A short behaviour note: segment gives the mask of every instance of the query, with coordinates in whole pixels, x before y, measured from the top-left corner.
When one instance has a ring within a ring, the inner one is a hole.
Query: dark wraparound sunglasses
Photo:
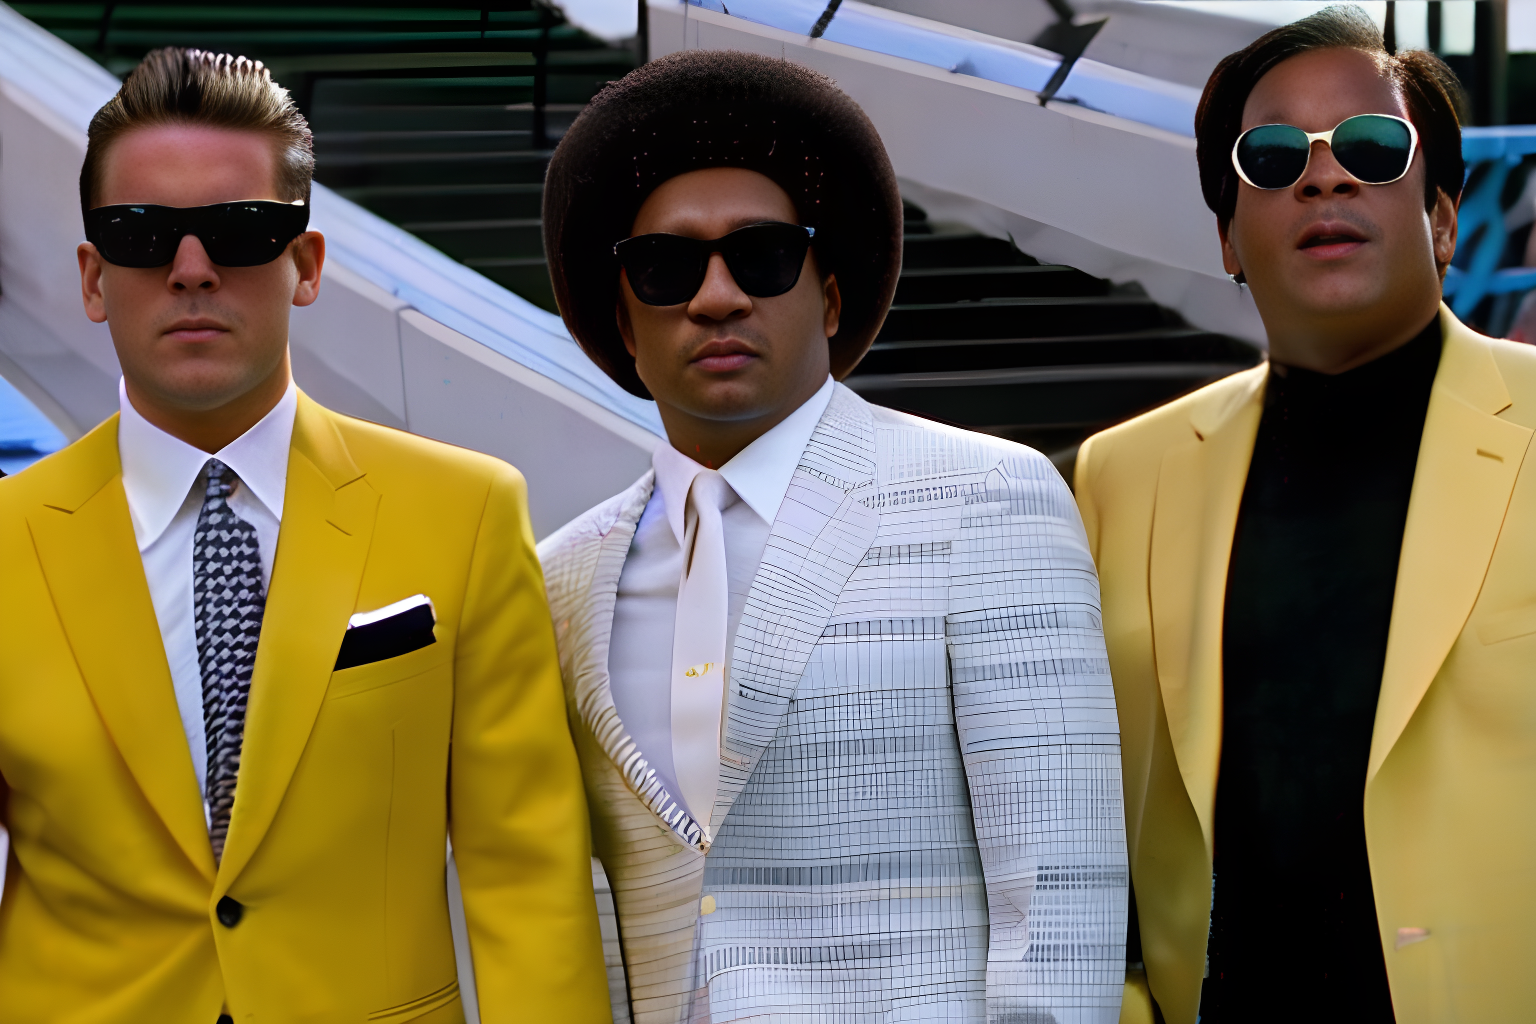
[[[750,296],[767,298],[783,294],[796,286],[815,228],[780,222],[767,222],[743,227],[714,240],[701,240],[673,234],[657,233],[636,236],[618,242],[613,250],[637,298],[646,304],[660,306],[675,305],[690,301],[703,285],[712,253],[720,253],[737,285]]]
[[[241,201],[186,208],[139,204],[114,205],[94,208],[85,215],[86,236],[108,263],[131,268],[155,268],[171,263],[184,236],[197,236],[212,263],[225,267],[246,267],[267,264],[282,254],[290,242],[307,229],[309,212],[305,202]]]
[[[1392,115],[1362,114],[1343,120],[1330,132],[1308,133],[1294,126],[1279,124],[1260,125],[1240,134],[1232,150],[1232,162],[1241,179],[1256,188],[1273,190],[1291,187],[1301,179],[1309,163],[1313,142],[1321,140],[1331,148],[1335,160],[1345,171],[1363,184],[1386,184],[1397,181],[1407,173],[1419,140],[1413,124]]]

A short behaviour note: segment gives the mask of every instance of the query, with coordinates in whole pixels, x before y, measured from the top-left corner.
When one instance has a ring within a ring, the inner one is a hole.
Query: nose
[[[1312,144],[1308,166],[1294,187],[1296,197],[1303,200],[1325,196],[1349,196],[1358,194],[1361,185],[1335,159],[1332,149],[1320,139]]]
[[[703,283],[689,305],[688,314],[691,318],[716,321],[749,315],[753,308],[752,299],[739,287],[722,256],[719,252],[711,254]]]
[[[189,291],[206,292],[216,291],[221,283],[217,267],[210,259],[200,240],[195,235],[187,235],[182,238],[168,273],[167,285],[173,292],[184,293]]]

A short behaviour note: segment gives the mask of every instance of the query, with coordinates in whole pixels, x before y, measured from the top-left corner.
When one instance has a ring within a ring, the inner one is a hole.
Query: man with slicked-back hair
[[[581,779],[562,703],[555,645],[519,473],[504,462],[328,412],[296,389],[289,372],[288,311],[318,298],[325,239],[307,226],[313,152],[304,118],[259,62],[193,50],[152,52],[93,119],[80,184],[86,238],[78,252],[85,315],[108,324],[121,368],[120,412],[72,445],[0,485],[0,816],[12,842],[0,916],[0,1020],[7,1023],[180,1024],[391,1022],[463,1024],[445,874],[449,839],[457,859],[481,1021],[609,1022]]]

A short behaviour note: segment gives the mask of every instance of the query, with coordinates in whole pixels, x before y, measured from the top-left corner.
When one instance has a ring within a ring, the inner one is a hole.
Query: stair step
[[[1015,298],[973,302],[893,306],[876,341],[880,342],[1009,338],[1041,338],[1119,333],[1170,326],[1165,311],[1149,298],[1130,296]]]
[[[457,222],[432,222],[422,223],[404,222],[399,225],[456,259],[474,266],[476,260],[502,258],[537,259],[542,265],[543,259],[541,221],[537,218]]]
[[[965,232],[965,234],[937,234],[910,236],[905,239],[903,265],[905,270],[939,268],[1035,265],[1039,262],[1018,250],[1009,240]]]
[[[407,222],[471,221],[485,219],[536,218],[541,217],[543,188],[541,183],[504,184],[385,186],[346,188],[338,190],[346,197],[390,221],[403,225]]]
[[[904,269],[898,283],[895,301],[899,305],[948,303],[1007,297],[1085,296],[1109,294],[1109,283],[1070,267],[1049,265],[1027,266]]]
[[[855,370],[856,376],[1017,369],[1070,366],[1170,363],[1220,363],[1243,367],[1254,365],[1260,357],[1255,349],[1231,338],[1192,328],[1165,328],[1125,333],[1060,337],[890,342],[877,342]]]
[[[1242,368],[1228,362],[1127,364],[922,374],[883,374],[851,376],[846,383],[868,401],[919,415],[996,432],[1028,426],[1079,427],[1078,437],[1155,406]]]
[[[498,153],[420,155],[415,154],[350,156],[344,154],[334,159],[322,152],[316,154],[316,179],[331,187],[342,188],[366,186],[538,184],[543,182],[549,151],[509,151]]]

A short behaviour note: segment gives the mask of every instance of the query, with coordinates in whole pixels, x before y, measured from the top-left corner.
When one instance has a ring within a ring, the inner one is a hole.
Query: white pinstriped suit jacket
[[[713,840],[662,786],[616,716],[608,682],[609,639],[621,569],[655,478],[650,474],[540,544],[572,721],[591,803],[595,848],[612,885],[623,958],[614,978],[616,1015],[643,1024],[753,1020],[808,1024],[962,1021],[1033,1024],[1117,1021],[1124,974],[1126,869],[1117,720],[1101,629],[1097,580],[1073,498],[1049,460],[1028,448],[876,408],[839,385],[805,451],[777,518],[733,640]]]

